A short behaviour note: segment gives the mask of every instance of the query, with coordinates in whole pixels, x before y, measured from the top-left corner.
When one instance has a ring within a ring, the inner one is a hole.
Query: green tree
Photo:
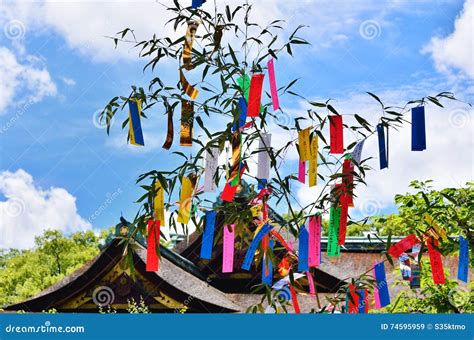
[[[99,253],[98,245],[100,240],[105,238],[107,232],[103,232],[101,236],[95,235],[92,231],[78,232],[66,237],[61,231],[53,230],[46,230],[42,235],[35,238],[35,248],[28,250],[22,250],[12,249],[3,251],[0,256],[0,305],[6,305],[21,301],[34,295],[54,284],[79,268]]]

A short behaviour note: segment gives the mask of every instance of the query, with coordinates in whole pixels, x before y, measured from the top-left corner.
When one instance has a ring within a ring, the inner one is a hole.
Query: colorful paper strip
[[[193,184],[190,178],[184,175],[182,179],[182,184],[180,193],[180,197],[178,214],[177,221],[178,223],[187,224],[189,221],[191,209],[193,189],[194,189]]]
[[[330,129],[330,154],[342,154],[344,151],[343,127],[343,121],[341,115],[329,115]]]
[[[420,242],[416,235],[414,234],[410,234],[395,244],[391,246],[388,250],[388,255],[389,253],[392,257],[397,258],[404,252],[409,249],[416,244]]]
[[[216,219],[216,211],[212,210],[213,211],[206,211],[205,216],[205,222],[204,231],[202,237],[200,257],[203,259],[208,259],[209,261],[212,257],[212,251],[214,239],[214,235]]]
[[[222,273],[229,273],[233,272],[234,256],[235,228],[234,224],[230,225],[231,226],[226,225],[224,226],[223,235],[223,256]]]
[[[271,258],[265,254],[262,260],[262,283],[266,284],[270,286],[272,285],[273,281],[273,264]],[[268,244],[268,248],[272,251],[274,246],[274,239],[270,240]],[[267,236],[266,234],[264,238]]]
[[[184,46],[182,57],[183,59],[183,65],[186,70],[190,70],[194,68],[194,66],[192,63],[192,48],[195,37],[196,32],[199,25],[199,21],[193,20],[191,19],[187,21],[187,29],[185,37]],[[195,2],[202,2],[202,0],[193,0],[193,8]],[[197,8],[198,7],[203,4],[201,3]]]
[[[387,141],[386,143],[385,136],[384,125],[382,124],[378,124],[377,126],[379,153],[380,169],[388,168],[388,126],[387,129]]]
[[[362,152],[365,140],[364,138],[363,140],[359,141],[354,148],[352,154],[352,159],[358,164],[360,164],[362,157]]]
[[[247,113],[248,117],[259,117],[261,99],[264,74],[253,74],[250,83],[250,89],[248,99],[248,111]]]
[[[195,100],[198,96],[199,95],[199,91],[192,86],[187,80],[184,75],[184,74],[180,68],[180,80],[182,88],[182,90],[192,99],[190,100]]]
[[[306,162],[304,161],[299,160],[298,171],[298,180],[299,182],[304,184],[305,182]]]
[[[270,176],[270,156],[267,150],[271,150],[271,134],[263,133],[259,140],[258,159],[257,178],[264,179],[268,180]]]
[[[299,244],[298,265],[298,271],[303,272],[309,270],[308,259],[308,254],[309,238],[308,231],[304,225],[302,225],[301,227],[300,225],[299,238]]]
[[[166,226],[165,216],[164,205],[164,190],[162,186],[160,181],[157,179],[155,183],[155,189],[156,195],[154,199],[153,205],[154,211],[154,219],[160,221],[160,225],[162,226]]]
[[[272,58],[268,61],[267,65],[269,78],[271,96],[272,102],[273,110],[277,110],[280,108],[277,90],[275,73],[274,66],[274,59]]]
[[[301,314],[300,309],[297,297],[297,294],[293,286],[291,284],[289,287],[290,289],[291,297],[294,309],[296,314]]]
[[[141,104],[140,100],[129,99],[128,104],[129,102],[129,128],[130,144],[138,146],[144,146],[144,141],[142,129],[141,124]]]
[[[180,137],[180,146],[192,146],[193,131],[194,109],[194,102],[185,100],[181,100],[181,114]]]
[[[438,246],[438,242],[435,238],[431,237],[427,240],[427,245],[428,251],[432,272],[433,282],[436,284],[445,284],[445,279],[443,267],[442,258],[440,253],[437,248]]]
[[[327,253],[326,251],[327,256],[340,256],[340,247],[338,244],[338,235],[339,231],[340,219],[341,209],[336,207],[330,207],[330,214],[329,229],[327,247]]]
[[[380,304],[380,308],[382,308],[390,304],[390,298],[386,278],[384,262],[380,262],[375,265],[374,270],[375,277],[378,295],[378,297]]]
[[[311,141],[310,155],[309,166],[309,174],[308,172],[309,180],[309,187],[311,187],[317,185],[317,180],[318,174],[317,176],[318,164],[318,137],[315,133]]]
[[[321,215],[316,215],[318,216],[313,216],[309,217],[308,228],[309,226],[309,238],[308,261],[308,265],[311,267],[315,267],[321,265],[321,257],[320,259],[321,251]]]
[[[157,253],[159,253],[160,239],[160,221],[148,220],[148,231],[147,246],[146,269],[147,272],[154,272],[158,271],[159,267],[159,258]]]
[[[469,256],[469,245],[467,239],[465,239],[461,234],[459,237],[459,250],[458,271],[458,279],[467,283],[468,282],[468,278]]]
[[[310,132],[312,128],[313,127],[308,127],[308,128],[301,130],[298,131],[298,140],[300,161],[307,161],[311,159],[311,153],[310,136]]]
[[[206,161],[204,173],[204,189],[203,187],[204,192],[214,192],[217,187],[215,180],[216,175],[218,166],[219,148],[217,147],[212,147],[206,151]]]
[[[412,108],[412,145],[411,147],[412,151],[422,151],[426,149],[426,140],[425,117],[425,113],[424,106],[420,106],[418,107]]]
[[[241,268],[248,271],[249,270],[255,254],[255,251],[265,235],[268,234],[273,227],[269,224],[264,224],[260,229],[257,234],[254,238],[249,246],[247,251],[243,262]]]

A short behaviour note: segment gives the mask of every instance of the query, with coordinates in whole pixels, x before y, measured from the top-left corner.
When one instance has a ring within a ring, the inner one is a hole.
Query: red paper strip
[[[278,232],[272,229],[270,232],[272,236],[276,237],[281,244],[282,245],[283,245],[288,252],[292,253],[292,247],[290,247],[290,246]]]
[[[235,196],[238,185],[233,186],[228,182],[227,182],[221,195],[221,199],[224,201],[228,202],[232,202]]]
[[[389,254],[393,257],[397,258],[404,252],[416,244],[420,242],[415,234],[411,234],[406,237],[395,244],[389,248],[388,253]]]
[[[248,101],[247,117],[258,117],[260,112],[261,97],[264,74],[253,74],[250,83],[250,87]]]
[[[351,158],[346,158],[343,163],[343,175],[342,181],[344,189],[344,193],[347,194],[347,199],[348,199],[347,203],[349,207],[353,207],[354,206],[353,201],[353,177],[354,165]]]
[[[348,196],[349,195],[345,194],[341,196],[340,201],[341,211],[339,228],[338,241],[338,245],[344,245],[345,243],[347,226],[348,214]]]
[[[353,314],[357,314],[359,311],[359,295],[358,295],[354,285],[353,284],[349,284],[348,293],[348,298],[347,296],[348,302],[348,313]]]
[[[159,261],[157,253],[157,248],[160,244],[160,221],[158,220],[152,221],[154,220],[148,220],[148,233],[147,246],[146,269],[147,272],[154,272],[158,271],[159,267]]]
[[[330,153],[335,154],[341,154],[344,152],[343,129],[343,125],[342,116],[338,115],[329,116],[330,128]]]
[[[309,292],[311,296],[316,296],[316,292],[313,278],[310,272],[311,271],[306,271],[307,281],[308,279]]]
[[[295,312],[295,313],[300,314],[300,309],[299,304],[297,299],[297,295],[295,289],[290,284],[290,289],[292,301]]]
[[[440,252],[436,249],[438,246],[438,242],[435,238],[431,237],[427,240],[427,245],[432,271],[433,280],[435,284],[445,284],[445,279],[443,267],[442,258]]]

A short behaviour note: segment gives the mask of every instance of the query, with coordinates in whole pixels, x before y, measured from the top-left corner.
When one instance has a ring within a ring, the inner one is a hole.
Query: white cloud
[[[61,79],[66,85],[70,86],[74,86],[76,85],[76,81],[74,79],[66,77],[62,77]]]
[[[466,0],[463,10],[456,19],[454,26],[454,31],[446,37],[433,37],[428,45],[425,46],[422,51],[426,53],[430,53],[435,63],[436,68],[441,72],[449,74],[453,73],[453,69],[459,70],[470,78],[474,78],[474,33],[474,0]]]
[[[52,80],[48,70],[40,65],[36,57],[28,56],[19,60],[11,50],[5,47],[0,47],[0,79],[2,80],[0,83],[0,113],[4,112],[6,108],[13,104],[17,105],[25,103],[31,104],[41,101],[44,97],[57,95],[57,89],[55,84]]]
[[[39,235],[46,229],[57,229],[67,233],[91,229],[91,224],[78,215],[76,204],[76,198],[69,193],[65,189],[52,187],[48,189],[42,189],[36,185],[32,176],[21,168],[15,172],[4,171],[0,173],[0,194],[4,196],[5,200],[0,202],[0,248],[27,248],[34,245],[34,237]]]

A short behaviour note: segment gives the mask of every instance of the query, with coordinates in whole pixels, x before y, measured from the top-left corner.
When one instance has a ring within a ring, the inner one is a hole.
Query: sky
[[[135,183],[137,175],[153,169],[166,170],[177,164],[178,159],[161,148],[166,132],[166,117],[158,109],[143,121],[146,147],[138,148],[126,144],[126,132],[120,126],[126,112],[119,114],[108,137],[97,115],[111,97],[129,94],[131,84],[145,86],[154,74],[142,71],[146,62],[130,45],[116,48],[108,37],[127,27],[133,28],[138,39],[150,38],[153,34],[178,36],[185,31],[175,32],[164,24],[168,15],[156,1],[0,1],[0,248],[26,248],[33,246],[34,238],[47,228],[61,230],[67,233],[83,230],[99,230],[116,224],[121,214],[132,220],[139,206],[134,201],[143,193]],[[282,83],[301,76],[295,87],[296,91],[313,100],[330,99],[339,112],[349,114],[357,113],[373,123],[379,118],[378,105],[365,92],[375,92],[386,104],[395,105],[444,91],[451,91],[464,102],[474,102],[474,58],[473,54],[474,0],[425,1],[421,0],[294,1],[264,0],[254,2],[254,20],[263,25],[276,18],[285,20],[284,26],[290,30],[301,24],[308,25],[301,33],[312,46],[296,48],[293,57],[282,57],[275,63],[277,82]],[[473,179],[473,109],[461,102],[449,102],[444,109],[430,105],[426,107],[427,151],[410,152],[410,126],[390,135],[390,169],[378,170],[376,138],[370,138],[364,146],[363,157],[374,156],[370,164],[375,168],[366,176],[367,186],[358,188],[356,206],[350,213],[355,217],[395,212],[394,194],[408,192],[410,179],[433,179],[435,188],[458,187]],[[307,103],[283,96],[280,102],[286,113],[279,119],[289,121],[308,110]],[[294,185],[293,194],[302,203],[311,203],[323,186],[320,182],[316,188]],[[168,62],[155,72],[173,83],[177,81],[176,64]],[[297,153],[293,147],[284,158],[284,173],[297,172]],[[272,138],[274,146],[282,145],[290,137],[274,130]],[[174,144],[172,151],[191,152]],[[235,5],[238,1],[219,1],[220,6],[224,3]],[[353,141],[353,136],[346,132],[345,141]],[[203,8],[211,8],[214,2],[208,1]],[[186,6],[190,0],[178,0]]]

